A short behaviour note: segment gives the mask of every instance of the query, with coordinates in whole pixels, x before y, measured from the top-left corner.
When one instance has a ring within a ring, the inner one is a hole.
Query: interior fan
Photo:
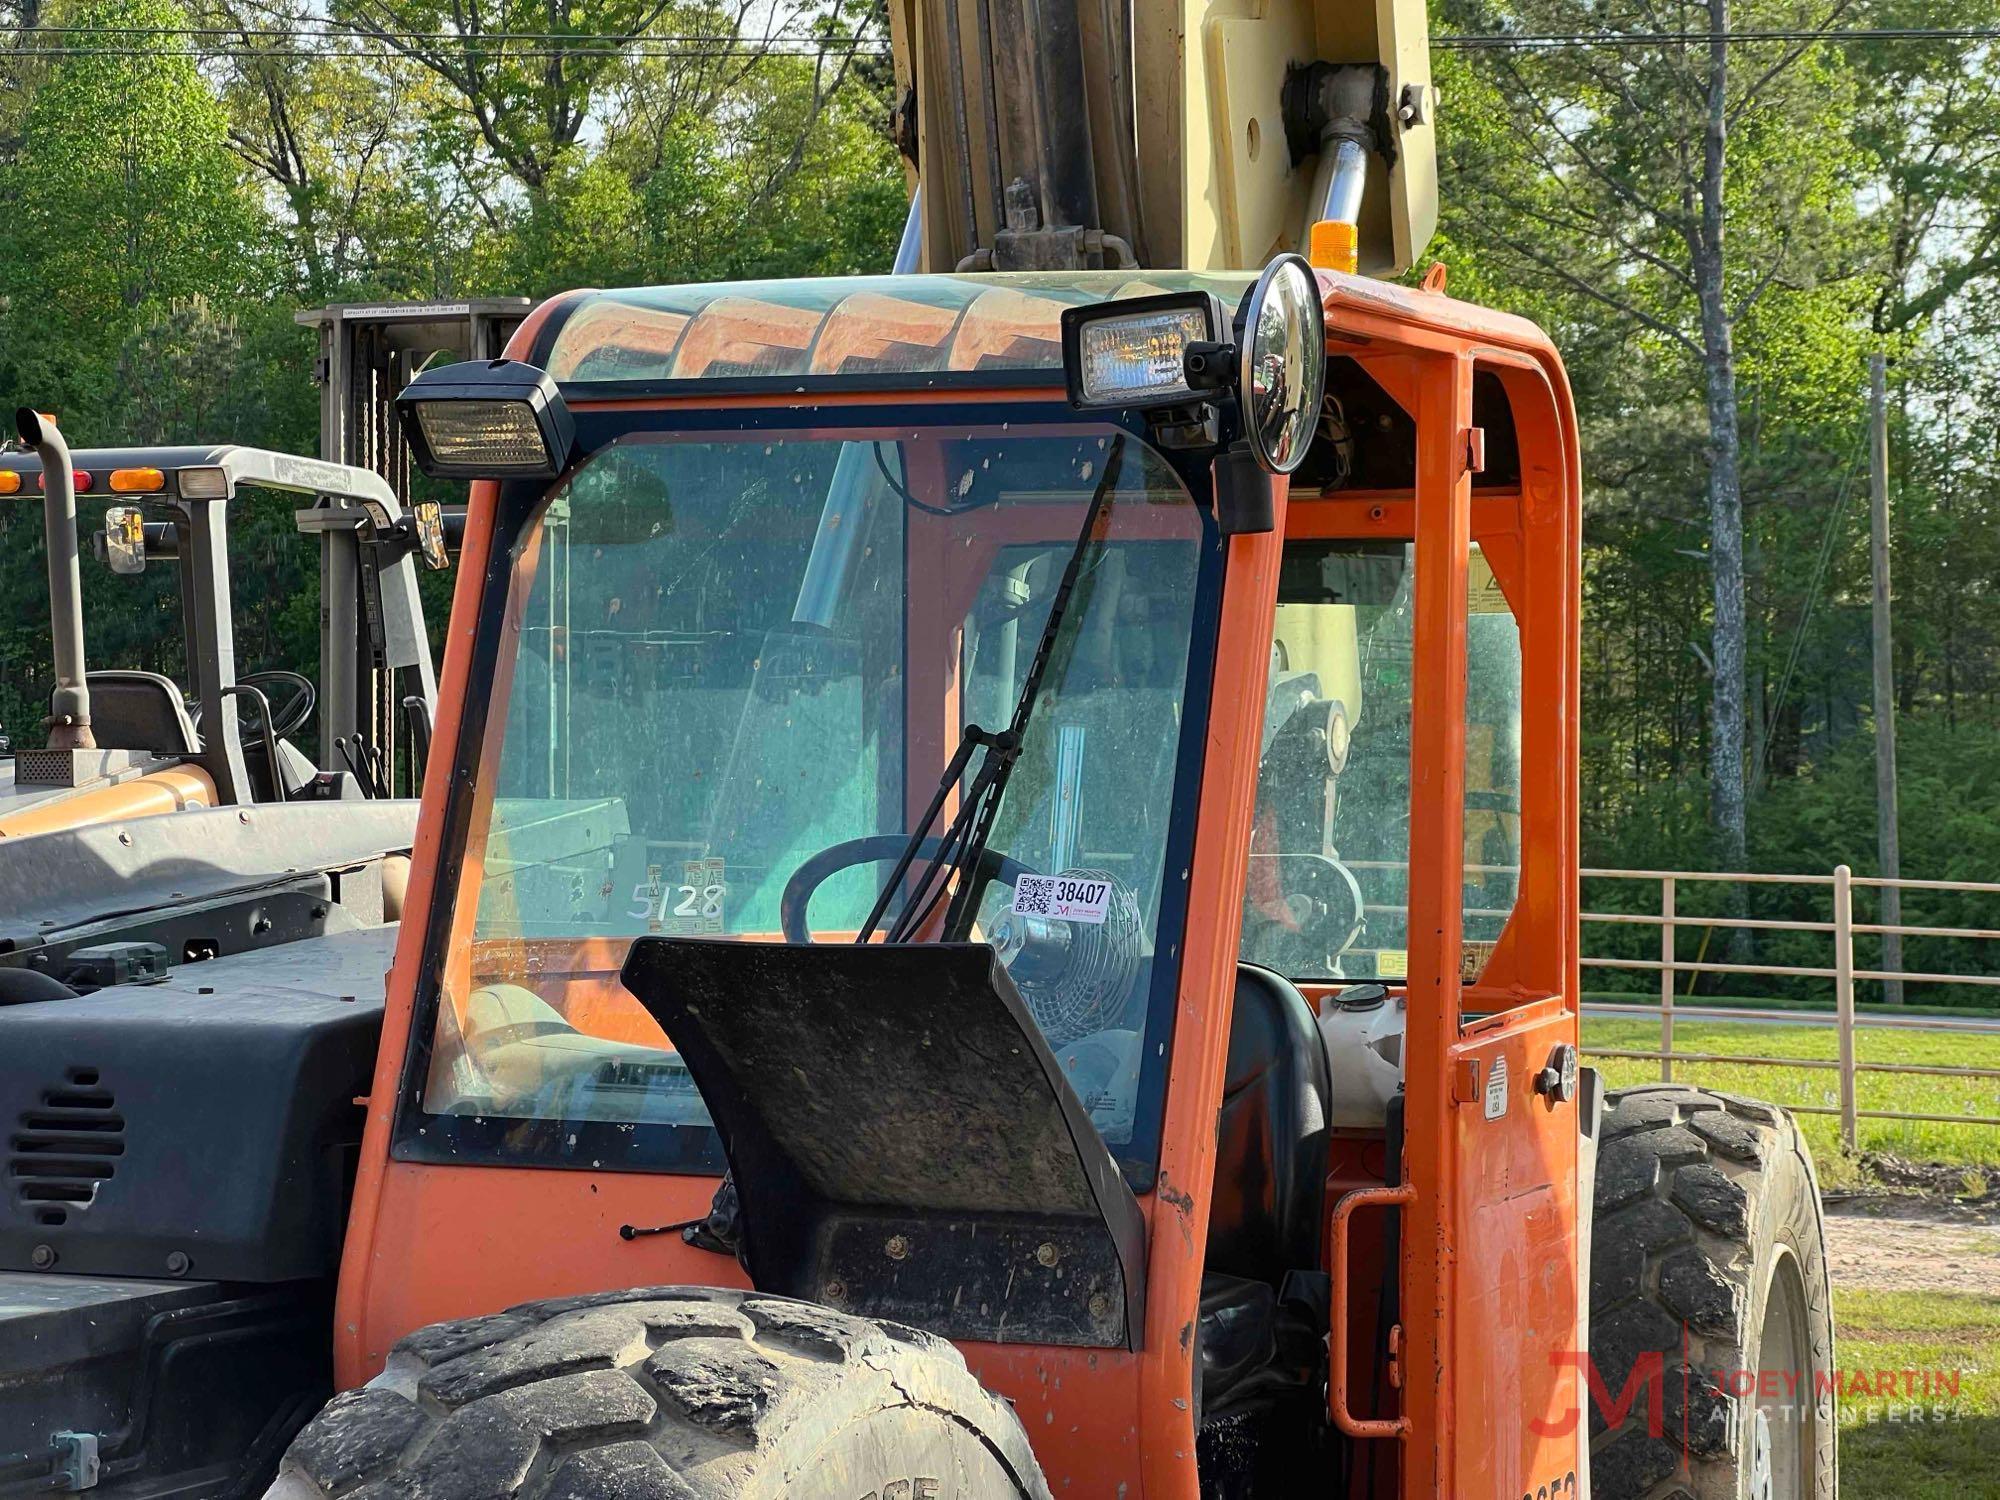
[[[1109,889],[1102,923],[1040,916],[1009,909],[995,923],[989,938],[1051,1048],[1059,1048],[1082,1037],[1110,1029],[1123,1017],[1143,956],[1143,924],[1135,895],[1120,879],[1101,869],[1074,868],[1061,871],[1058,879],[1106,883]]]

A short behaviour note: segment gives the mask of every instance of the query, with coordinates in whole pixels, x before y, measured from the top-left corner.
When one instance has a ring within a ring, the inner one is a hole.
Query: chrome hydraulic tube
[[[841,444],[829,482],[826,498],[793,613],[793,623],[830,631],[835,625],[878,500],[887,486],[879,466],[888,462],[880,453],[881,444],[849,441]]]
[[[912,194],[908,212],[891,268],[894,274],[909,274],[921,271],[923,194],[922,186],[920,182]]]
[[[1315,208],[1312,220],[1358,224],[1366,185],[1369,148],[1362,138],[1335,129],[1322,141],[1311,201]]]

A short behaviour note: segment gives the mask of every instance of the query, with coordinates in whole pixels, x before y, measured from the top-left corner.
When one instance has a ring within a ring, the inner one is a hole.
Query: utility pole
[[[1900,877],[1895,708],[1892,654],[1888,512],[1888,432],[1886,390],[1886,356],[1879,352],[1870,355],[1871,461],[1871,536],[1873,683],[1876,756],[1878,851],[1881,876],[1892,881]],[[1880,891],[1881,924],[1891,928],[1901,925],[1900,889],[1886,884]],[[1903,970],[1902,934],[1888,931],[1882,935],[1883,971],[1894,973]],[[1904,988],[1901,979],[1884,981],[1884,1001],[1895,1006],[1904,1003]]]

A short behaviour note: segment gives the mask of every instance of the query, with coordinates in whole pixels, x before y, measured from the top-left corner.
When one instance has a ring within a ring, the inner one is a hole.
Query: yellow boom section
[[[912,189],[921,185],[921,246],[911,270],[1027,269],[1129,264],[1209,270],[1255,268],[1283,249],[1307,250],[1312,224],[1328,210],[1328,168],[1341,139],[1359,142],[1366,157],[1365,183],[1352,210],[1358,270],[1381,277],[1401,273],[1420,256],[1436,224],[1435,96],[1430,81],[1427,16],[1419,0],[1090,0],[891,0],[891,23]]]

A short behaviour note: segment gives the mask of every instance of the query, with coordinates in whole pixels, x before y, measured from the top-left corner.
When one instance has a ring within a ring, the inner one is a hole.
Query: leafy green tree
[[[451,109],[446,87],[417,67],[364,56],[351,42],[313,37],[314,10],[307,3],[260,4],[255,0],[199,0],[199,20],[231,38],[224,94],[230,146],[271,196],[288,229],[284,274],[304,302],[326,302],[358,290],[421,297],[451,288],[472,231],[463,204],[439,200],[452,184],[429,168],[426,126]],[[439,260],[450,267],[439,285]]]
[[[1875,159],[1874,177],[1879,181],[1880,262],[1870,325],[1887,335],[1917,329],[1947,310],[1958,313],[1961,294],[2000,273],[2000,156],[1992,147],[2000,131],[2000,76],[1987,56],[1946,35],[1931,41],[1916,35],[1892,45],[1854,43],[1845,48],[1849,65],[1864,81],[1866,105],[1855,112],[1849,127],[1858,145]],[[1876,0],[1865,15],[1871,26],[1947,31],[2000,26],[2000,5],[1993,0]]]
[[[197,438],[180,423],[220,418],[217,372],[237,358],[230,309],[259,299],[269,286],[269,263],[258,205],[241,190],[222,106],[178,41],[145,31],[187,26],[187,14],[168,0],[100,0],[64,14],[64,25],[107,30],[64,33],[85,55],[64,55],[21,75],[33,84],[19,108],[19,145],[0,162],[0,391],[58,414],[77,445],[115,441],[136,425],[152,435]],[[31,506],[0,509],[0,723],[31,740],[51,671],[40,513]],[[178,630],[161,628],[171,590],[157,580],[107,596],[93,570],[86,567],[86,602],[93,640],[131,665],[179,668],[168,661]]]
[[[855,49],[838,0],[829,10],[797,0],[757,6],[743,0],[707,4],[657,0],[504,0],[490,9],[445,6],[436,0],[336,0],[329,13],[340,26],[407,58],[443,83],[495,162],[535,200],[561,188],[587,147],[586,130],[615,105],[614,95],[630,82],[634,57],[661,63],[667,76],[663,93],[668,113],[715,108],[735,96],[743,81],[786,52],[800,27],[810,26],[823,42],[815,99],[819,107],[840,91],[852,67]]]
[[[1841,132],[1857,94],[1839,51],[1814,38],[1850,8],[1848,0],[1828,0],[1804,10],[1797,0],[1682,0],[1608,23],[1590,0],[1511,0],[1449,11],[1467,27],[1535,34],[1625,31],[1629,45],[1504,50],[1454,98],[1453,213],[1524,277],[1621,326],[1631,354],[1699,390],[1703,425],[1711,627],[1704,657],[1709,676],[1708,779],[1719,858],[1739,869],[1747,854],[1746,682],[1748,651],[1743,506],[1743,336],[1779,287],[1793,300],[1823,298],[1840,329],[1860,154]],[[1737,31],[1802,28],[1807,38],[1744,53]]]
[[[38,86],[24,117],[22,149],[0,174],[0,292],[8,302],[1,324],[15,387],[48,404],[91,414],[108,398],[118,351],[143,308],[200,296],[228,300],[257,295],[269,281],[261,217],[240,185],[221,104],[176,42],[163,39],[66,59]],[[170,0],[102,0],[74,14],[72,25],[123,29],[128,42],[134,29],[186,26],[188,15]]]

